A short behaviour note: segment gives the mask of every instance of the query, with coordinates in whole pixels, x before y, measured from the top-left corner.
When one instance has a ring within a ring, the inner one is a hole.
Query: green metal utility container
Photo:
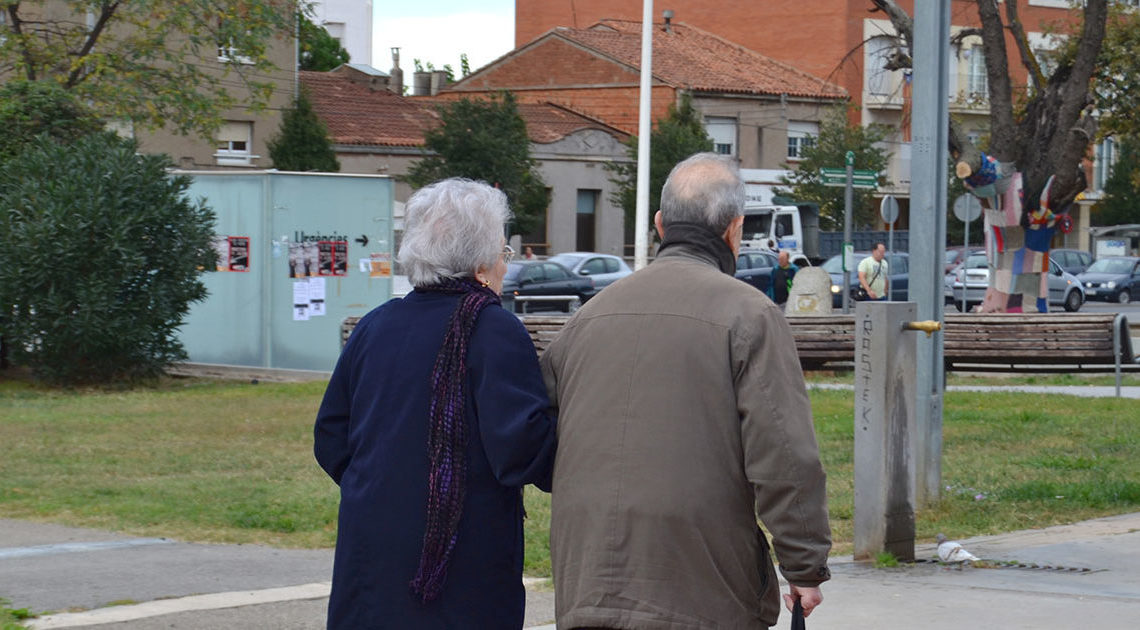
[[[217,215],[215,247],[219,255],[218,269],[204,275],[209,297],[193,306],[179,335],[193,363],[325,371],[333,369],[340,350],[340,323],[348,316],[361,316],[392,297],[393,227],[393,182],[385,176],[293,173],[270,171],[234,172],[180,172],[193,178],[189,196],[204,199]]]

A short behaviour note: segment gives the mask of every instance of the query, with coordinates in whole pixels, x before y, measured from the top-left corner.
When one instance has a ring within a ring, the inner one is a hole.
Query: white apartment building
[[[312,3],[312,18],[315,23],[324,27],[350,54],[350,63],[372,65],[373,4],[372,0],[317,0]]]

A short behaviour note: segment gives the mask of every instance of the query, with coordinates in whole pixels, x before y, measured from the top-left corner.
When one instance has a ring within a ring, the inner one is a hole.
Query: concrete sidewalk
[[[12,599],[12,606],[41,610],[92,609],[41,617],[30,624],[34,628],[92,627],[121,630],[196,629],[322,629],[332,560],[330,550],[284,550],[248,545],[200,545],[153,539],[140,539],[99,531],[0,519],[0,595]],[[825,602],[808,620],[812,629],[910,628],[919,624],[926,630],[973,628],[1135,628],[1140,610],[1140,512],[1064,526],[962,540],[966,548],[984,559],[1025,564],[1022,568],[949,567],[928,561],[897,569],[879,569],[841,557],[832,558],[833,580],[824,585]],[[526,627],[553,630],[553,594],[542,580],[528,583]],[[932,544],[918,548],[919,559],[934,558]],[[778,627],[786,627],[786,615]]]
[[[951,385],[946,388],[947,391],[1000,392],[1030,393],[1052,395],[1065,395],[1081,397],[1111,398],[1116,396],[1116,389],[1114,385],[1105,386],[1095,385],[1068,385],[1064,386],[1036,385]],[[839,383],[808,383],[807,387],[809,391],[813,389],[822,390],[837,390],[854,391],[854,385]],[[1140,386],[1121,386],[1121,398],[1140,399]]]

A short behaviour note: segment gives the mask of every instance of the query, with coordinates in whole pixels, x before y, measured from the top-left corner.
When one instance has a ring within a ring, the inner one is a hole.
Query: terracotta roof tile
[[[411,147],[423,146],[424,132],[438,124],[438,114],[431,108],[385,90],[372,90],[341,75],[319,72],[301,71],[300,81],[308,91],[316,113],[326,125],[334,144]]]
[[[424,145],[424,133],[439,124],[438,106],[455,99],[442,100],[425,97],[408,98],[380,90],[374,91],[343,76],[329,73],[302,71],[300,75],[301,82],[308,91],[316,113],[324,121],[335,144],[350,145],[413,147]],[[553,143],[581,129],[599,129],[624,140],[628,135],[602,122],[559,105],[543,104],[518,104],[519,111],[526,124],[530,141],[541,144]]]
[[[675,22],[668,33],[658,24],[653,37],[653,75],[665,83],[691,90],[728,93],[785,94],[796,96],[840,99],[847,97],[847,92],[841,87],[692,26]],[[553,33],[635,68],[640,68],[641,22],[607,19],[587,29],[557,28]]]

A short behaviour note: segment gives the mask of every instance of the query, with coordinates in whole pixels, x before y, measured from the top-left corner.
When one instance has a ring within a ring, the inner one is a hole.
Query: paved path
[[[1115,397],[1115,386],[1059,386],[1017,385],[997,386],[975,385],[947,386],[947,391],[1006,392],[1014,392],[1056,395],[1066,395],[1082,397],[1101,397],[1108,398]],[[808,383],[808,389],[833,390],[843,390],[852,391],[855,387],[851,384],[829,383]],[[1121,386],[1121,398],[1140,398],[1140,386]]]
[[[32,628],[92,627],[117,630],[311,629],[323,628],[331,558],[330,550],[283,550],[251,545],[202,545],[132,537],[101,531],[0,519],[0,594],[12,600],[14,606],[41,610],[91,609],[42,617],[33,622]],[[1040,530],[1031,530],[963,540],[965,547],[982,558],[1064,568],[952,568],[929,562],[897,569],[880,569],[842,557],[832,558],[833,580],[824,585],[825,603],[808,619],[813,629],[923,628],[929,630],[972,628],[1135,628],[1140,610],[1140,512]],[[545,582],[528,583],[526,627],[553,630],[553,596]],[[919,547],[919,558],[933,558],[933,546]]]

